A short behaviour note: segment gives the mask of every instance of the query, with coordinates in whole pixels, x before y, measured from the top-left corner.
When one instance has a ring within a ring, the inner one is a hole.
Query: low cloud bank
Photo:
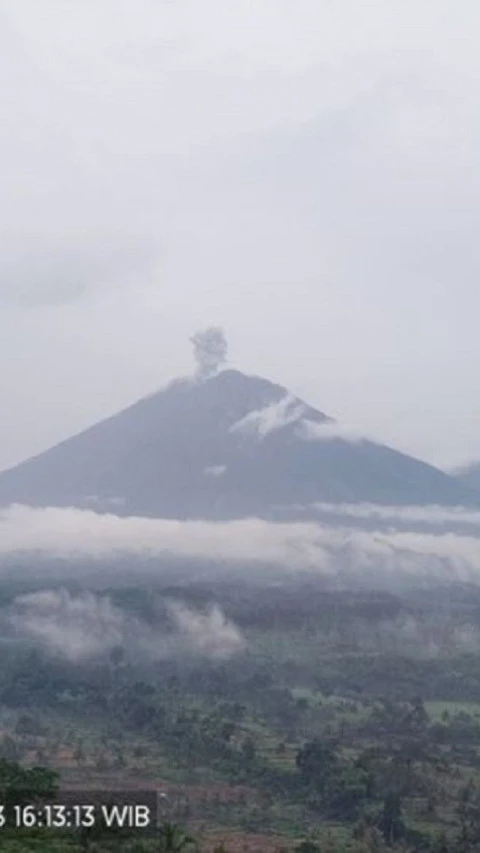
[[[99,514],[89,510],[54,508],[33,508],[16,505],[0,513],[0,556],[33,553],[71,559],[89,557],[100,559],[126,555],[135,555],[147,558],[175,556],[186,558],[222,561],[233,559],[242,562],[255,562],[296,565],[305,563],[302,542],[308,550],[318,530],[317,524],[274,524],[258,519],[247,519],[223,523],[196,521],[182,521],[133,517],[120,517],[113,514]]]
[[[166,602],[173,629],[167,633],[164,626],[146,623],[114,605],[108,597],[86,592],[73,595],[66,590],[45,590],[19,597],[15,600],[7,618],[18,637],[30,640],[50,654],[74,662],[84,662],[110,653],[117,648],[125,649],[131,657],[152,662],[178,656],[194,655],[212,659],[226,659],[244,648],[244,640],[238,628],[228,620],[216,605],[205,612],[195,611],[180,602]]]
[[[321,505],[345,516],[345,523],[311,522],[273,523],[254,518],[221,523],[119,517],[74,509],[36,509],[16,505],[0,514],[0,565],[9,566],[15,558],[27,557],[31,566],[36,554],[40,558],[70,559],[73,573],[77,560],[82,558],[103,561],[126,557],[158,561],[158,572],[162,572],[162,565],[174,558],[195,562],[213,563],[227,573],[231,566],[240,564],[256,578],[269,567],[277,567],[286,572],[310,572],[331,577],[352,577],[369,584],[384,583],[401,578],[414,582],[419,579],[456,580],[480,583],[480,539],[476,532],[465,534],[456,532],[449,526],[450,520],[461,521],[463,517],[478,523],[477,513],[446,510],[437,507],[373,508],[368,505],[342,506]],[[405,529],[405,519],[410,516],[414,520],[421,516],[425,522],[442,521],[443,527],[438,530]],[[370,523],[368,530],[348,525],[348,516],[363,512]],[[376,513],[385,514],[389,524],[372,529],[371,523]],[[403,527],[395,529],[395,518]]]
[[[372,520],[386,520],[392,522],[410,522],[440,525],[452,524],[471,525],[480,527],[480,511],[470,510],[460,507],[444,507],[435,505],[427,506],[383,506],[365,503],[357,504],[333,504],[317,502],[311,506],[320,512],[331,513],[345,517]]]

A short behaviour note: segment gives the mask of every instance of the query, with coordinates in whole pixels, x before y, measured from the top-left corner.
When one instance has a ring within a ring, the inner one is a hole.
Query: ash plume
[[[196,332],[190,339],[194,349],[194,355],[197,365],[196,376],[200,379],[204,379],[215,374],[218,370],[226,361],[228,345],[224,331],[221,327],[212,326],[202,331]]]

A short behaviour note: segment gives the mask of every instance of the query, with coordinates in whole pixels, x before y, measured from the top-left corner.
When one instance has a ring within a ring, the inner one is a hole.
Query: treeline
[[[111,829],[99,822],[91,829],[60,830],[50,829],[14,829],[5,817],[17,805],[33,804],[39,808],[58,797],[58,777],[54,772],[41,767],[26,769],[15,763],[0,761],[0,794],[2,805],[2,827],[0,837],[0,849],[9,853],[27,853],[31,851],[54,853],[89,851],[93,853],[175,853],[199,853],[206,848],[195,838],[171,822],[161,822],[152,827],[150,835],[144,838],[135,830]],[[381,809],[377,812],[372,811],[357,821],[347,838],[338,841],[332,831],[320,832],[317,836],[289,846],[277,853],[367,853],[421,853],[472,853],[478,849],[480,842],[480,790],[472,783],[461,789],[458,807],[458,830],[449,840],[444,833],[430,840],[408,828],[404,819],[400,794],[391,791],[384,796]],[[377,754],[362,755],[354,765],[343,764],[332,745],[315,741],[305,745],[296,758],[303,783],[314,797],[326,798],[332,807],[344,809],[346,800],[352,804],[360,798],[368,797],[375,785],[375,767],[383,758]],[[214,853],[228,853],[228,845],[216,846]]]

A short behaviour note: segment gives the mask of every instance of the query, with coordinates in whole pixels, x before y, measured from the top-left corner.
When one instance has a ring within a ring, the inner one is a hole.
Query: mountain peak
[[[449,476],[431,466],[366,439],[348,436],[333,419],[312,407],[276,383],[229,368],[176,381],[74,437],[0,475],[0,504],[17,503],[86,507],[117,513],[176,518],[234,518],[255,515],[269,518],[276,507],[306,506],[319,501],[339,502],[358,501],[397,504],[445,503],[450,504],[471,503],[471,494]]]

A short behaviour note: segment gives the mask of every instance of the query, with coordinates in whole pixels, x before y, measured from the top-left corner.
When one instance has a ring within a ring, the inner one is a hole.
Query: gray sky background
[[[214,323],[226,327],[233,365],[277,380],[320,409],[399,448],[447,467],[480,455],[479,335],[480,281],[480,109],[480,6],[472,0],[364,0],[81,0],[0,0],[0,160],[2,167],[0,214],[0,468],[14,463],[109,414],[193,367],[189,337],[197,329]]]

